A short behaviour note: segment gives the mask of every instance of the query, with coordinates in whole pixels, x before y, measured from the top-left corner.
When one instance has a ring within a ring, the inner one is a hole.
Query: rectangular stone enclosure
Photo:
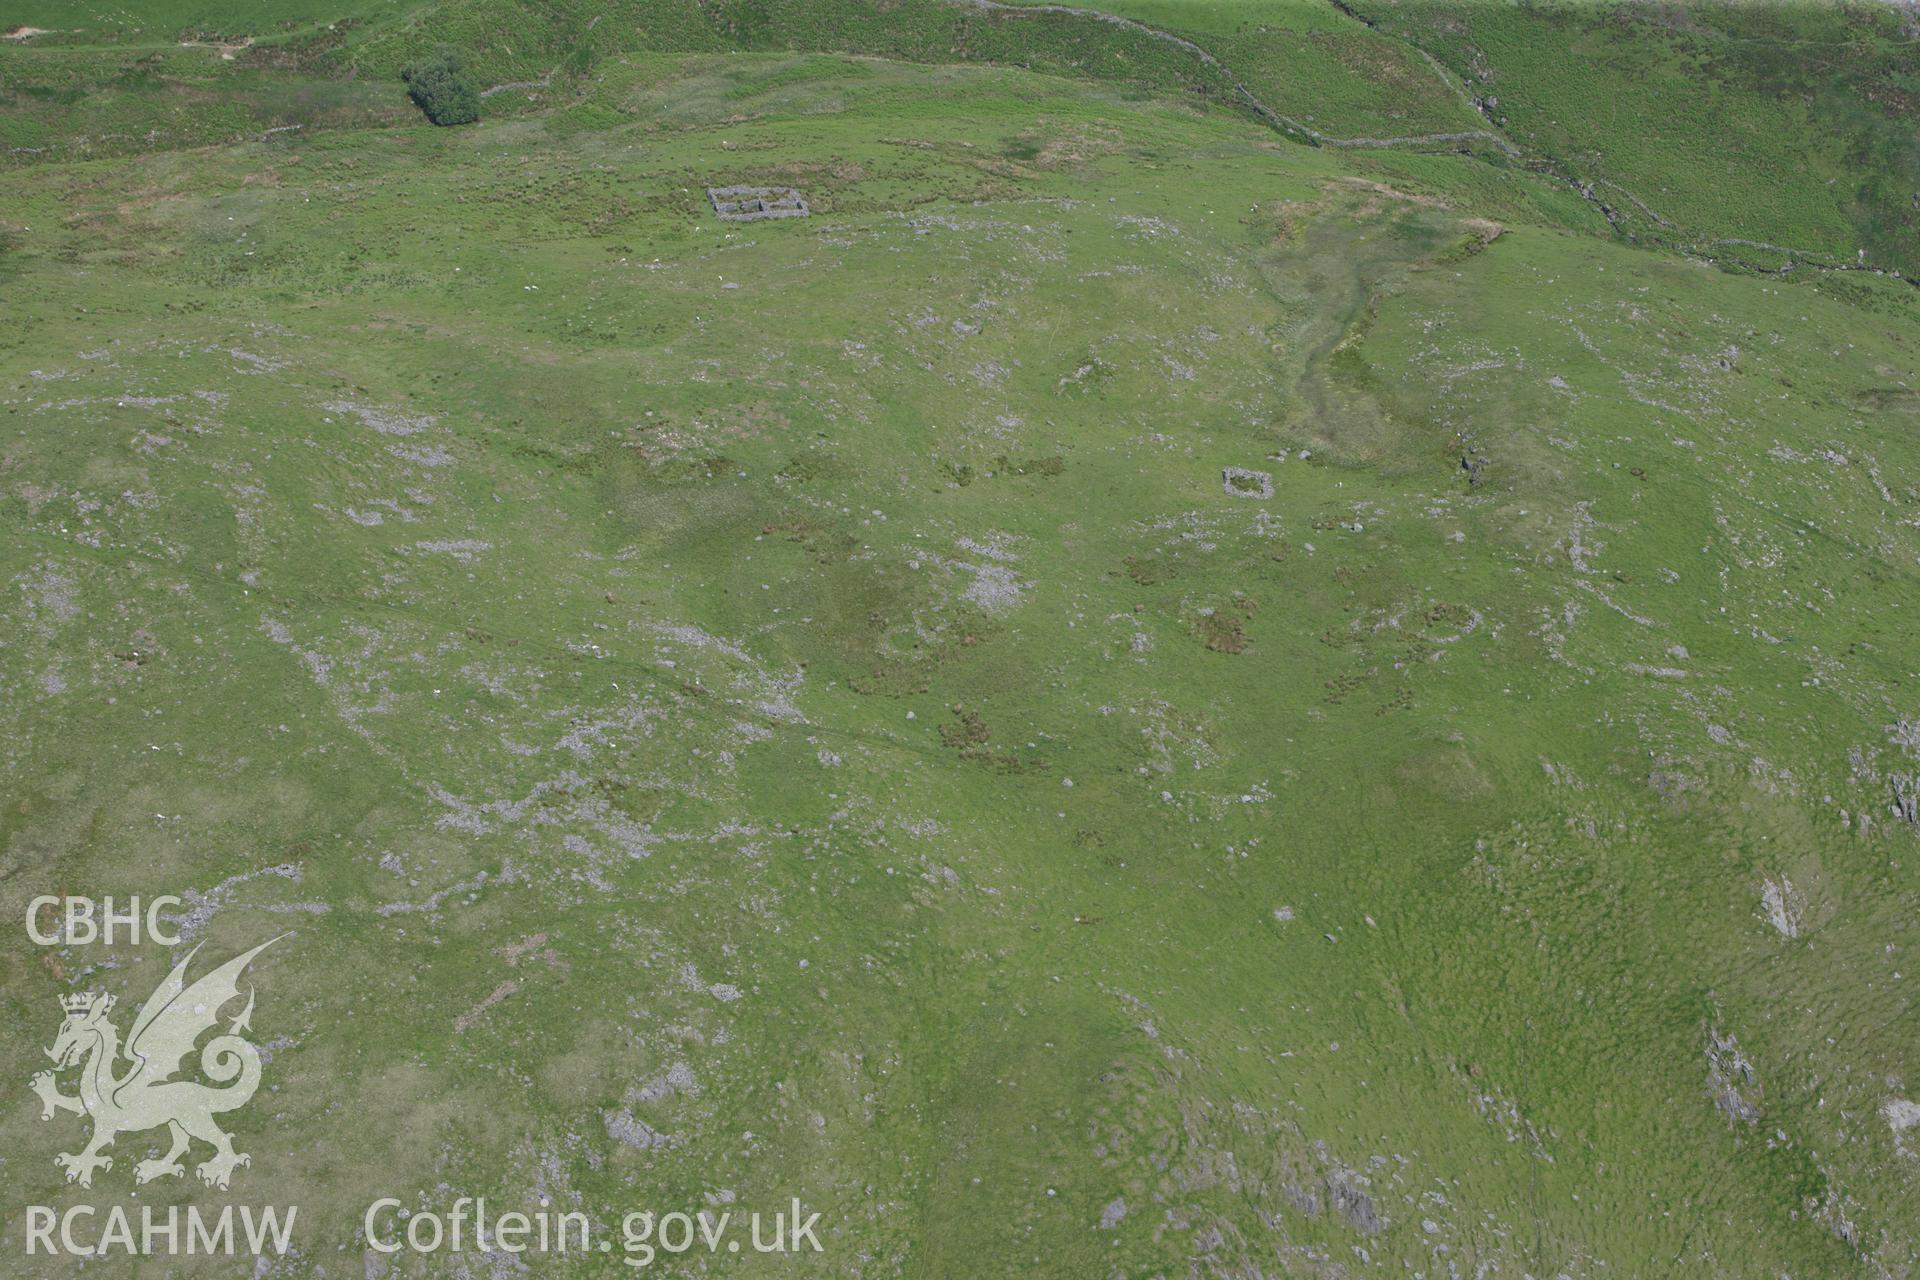
[[[717,217],[725,221],[752,221],[770,218],[805,217],[811,213],[801,193],[792,188],[741,186],[707,188],[707,193]]]
[[[1271,499],[1274,493],[1274,483],[1270,473],[1251,469],[1230,466],[1223,468],[1222,475],[1223,490],[1227,495],[1260,500]]]

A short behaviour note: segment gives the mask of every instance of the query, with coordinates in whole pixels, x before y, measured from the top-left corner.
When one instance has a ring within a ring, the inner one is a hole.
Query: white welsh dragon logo
[[[258,1087],[262,1065],[258,1049],[240,1033],[249,1030],[254,1001],[250,987],[245,1008],[229,1023],[227,1031],[210,1039],[200,1053],[201,1071],[222,1088],[174,1078],[202,1033],[216,1025],[221,1007],[239,996],[238,979],[249,963],[277,937],[235,958],[188,985],[184,976],[198,946],[179,962],[141,1007],[123,1050],[117,1030],[107,1017],[115,997],[100,992],[62,996],[66,1018],[48,1054],[56,1070],[39,1072],[30,1083],[43,1103],[43,1121],[61,1110],[91,1117],[92,1138],[80,1152],[55,1156],[70,1182],[89,1187],[95,1170],[112,1169],[112,1158],[101,1153],[118,1135],[167,1126],[172,1146],[163,1157],[139,1161],[134,1170],[136,1183],[184,1173],[180,1159],[195,1138],[213,1145],[216,1153],[195,1170],[205,1184],[225,1190],[235,1167],[251,1163],[249,1156],[235,1152],[230,1136],[215,1123],[214,1116],[246,1105]],[[55,1075],[78,1064],[81,1068],[77,1097],[59,1093]]]

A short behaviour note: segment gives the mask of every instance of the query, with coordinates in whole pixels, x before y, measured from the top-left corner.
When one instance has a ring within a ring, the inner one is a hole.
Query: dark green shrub
[[[458,49],[442,45],[426,56],[408,64],[402,69],[402,78],[407,83],[410,96],[435,125],[447,126],[474,122],[479,116],[479,93],[466,72],[463,55]]]

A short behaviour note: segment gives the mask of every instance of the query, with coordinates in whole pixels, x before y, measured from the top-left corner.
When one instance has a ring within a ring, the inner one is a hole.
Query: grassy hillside
[[[1438,6],[1370,0],[1338,5],[1298,0],[1117,0],[1112,4],[802,3],[798,0],[424,0],[318,5],[295,0],[273,10],[193,3],[127,12],[51,3],[27,15],[37,33],[11,49],[0,140],[13,163],[239,139],[269,129],[357,126],[404,112],[392,80],[401,64],[445,41],[463,46],[490,85],[529,85],[545,100],[591,93],[610,55],[781,49],[864,53],[930,63],[977,62],[1013,65],[1184,95],[1262,119],[1286,135],[1348,146],[1475,150],[1490,163],[1532,167],[1584,194],[1618,234],[1767,270],[1811,262],[1920,274],[1919,35],[1911,16],[1891,5],[1701,5],[1672,10],[1586,4]],[[492,105],[511,112],[523,97],[510,89]]]
[[[16,38],[37,48],[75,46],[152,46],[192,39],[283,39],[290,33],[358,23],[388,21],[418,7],[418,0],[158,0],[134,6],[100,4],[93,0],[22,0],[10,6],[6,21]],[[27,38],[18,34],[21,27],[35,32]]]
[[[355,1234],[370,1196],[575,1206],[607,1225],[631,1208],[818,1208],[825,1251],[778,1270],[824,1276],[1898,1276],[1913,1265],[1915,1041],[1917,650],[1904,614],[1920,607],[1919,294],[1865,272],[1728,272],[1617,230],[1562,178],[1494,148],[1305,146],[1235,105],[1235,78],[1150,33],[1076,17],[769,4],[670,9],[471,4],[236,53],[166,51],[147,84],[77,85],[68,110],[10,99],[5,123],[55,148],[0,172],[0,422],[1,915],[43,892],[189,893],[191,938],[221,957],[291,929],[256,967],[269,1086],[232,1122],[252,1158],[231,1199],[301,1204],[301,1250],[274,1274],[457,1275],[498,1260],[378,1259]],[[1461,51],[1402,14],[1390,35],[1301,13],[1269,28],[1197,16],[1187,30],[1282,61],[1308,45],[1301,82],[1367,84],[1316,129],[1450,126]],[[172,963],[160,947],[40,948],[0,931],[1,1078],[42,1070],[60,995],[94,986],[134,1003]],[[125,1198],[143,1134],[87,1194],[51,1163],[77,1131],[20,1093],[0,1117],[0,1190],[7,1206]],[[450,34],[493,80],[552,80],[492,97],[480,127],[434,130],[403,106],[387,73]],[[702,189],[736,182],[800,187],[810,218],[722,224]],[[183,99],[177,145],[73,145],[113,116]],[[115,68],[121,52],[8,51],[7,67]],[[344,97],[287,131],[275,96],[323,84]],[[190,1178],[140,1188],[146,1203],[214,1202]],[[701,1274],[771,1275],[771,1259],[718,1253]],[[1845,231],[1787,196],[1775,217]]]
[[[1383,30],[1426,48],[1466,81],[1488,116],[1520,144],[1587,182],[1637,237],[1704,244],[1738,258],[1774,249],[1777,259],[1858,260],[1920,276],[1920,30],[1911,13],[1892,5],[1720,5],[1638,9],[1580,5],[1443,7],[1362,2],[1354,7]]]

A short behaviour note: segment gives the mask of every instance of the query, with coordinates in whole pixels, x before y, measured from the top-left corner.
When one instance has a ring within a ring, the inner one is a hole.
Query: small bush
[[[479,116],[479,93],[466,72],[463,56],[459,50],[446,46],[441,47],[402,68],[402,77],[408,86],[410,96],[435,125],[448,126],[474,122]]]

